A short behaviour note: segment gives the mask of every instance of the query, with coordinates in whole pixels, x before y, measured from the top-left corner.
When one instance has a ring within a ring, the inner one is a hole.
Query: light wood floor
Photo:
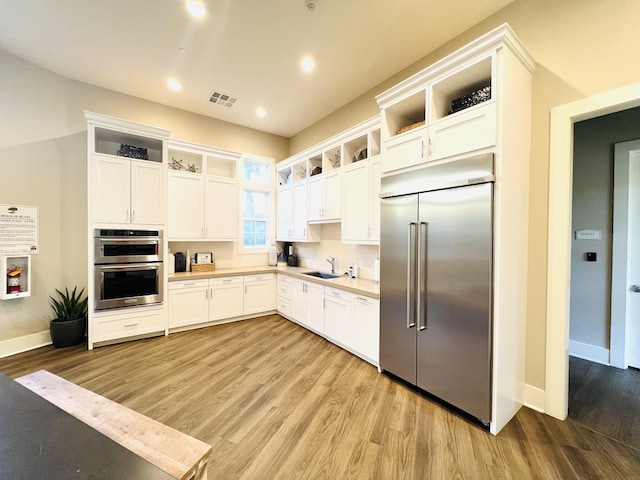
[[[43,368],[212,445],[213,453],[208,472],[209,479],[433,479],[640,479],[640,452],[569,421],[561,422],[526,408],[496,437],[377,372],[376,368],[275,314],[268,317],[90,350],[78,347],[57,350],[50,346],[0,360],[0,371],[14,378]]]

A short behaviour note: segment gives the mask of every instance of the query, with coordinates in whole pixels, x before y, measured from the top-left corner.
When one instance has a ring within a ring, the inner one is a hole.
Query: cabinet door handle
[[[131,324],[126,324],[122,327],[124,328],[128,328],[138,326],[138,323],[133,323]]]
[[[130,216],[129,208],[128,210],[127,208],[125,215],[125,220],[126,222],[130,222],[131,221]]]
[[[135,222],[135,210],[132,210],[131,217],[131,221],[132,223]]]

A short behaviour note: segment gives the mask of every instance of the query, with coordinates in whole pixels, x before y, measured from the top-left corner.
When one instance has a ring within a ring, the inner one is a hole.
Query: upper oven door
[[[127,263],[136,262],[155,262],[162,261],[162,250],[161,239],[157,237],[119,238],[109,237],[96,237],[94,249],[95,264]]]

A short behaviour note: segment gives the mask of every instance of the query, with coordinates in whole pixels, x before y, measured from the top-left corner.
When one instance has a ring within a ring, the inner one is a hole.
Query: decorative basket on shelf
[[[194,272],[208,272],[215,271],[215,262],[211,262],[213,263],[200,264],[194,263],[191,264],[191,271]]]
[[[421,121],[417,122],[398,129],[397,134],[400,134],[420,127],[426,124],[424,120]]]

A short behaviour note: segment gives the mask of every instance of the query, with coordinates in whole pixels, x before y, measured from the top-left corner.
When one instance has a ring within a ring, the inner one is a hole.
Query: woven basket
[[[215,262],[211,262],[213,263],[205,264],[198,264],[192,263],[191,266],[191,271],[194,272],[208,272],[215,271]]]
[[[397,134],[400,134],[405,132],[422,126],[425,125],[425,121],[423,120],[401,128],[398,130]]]

